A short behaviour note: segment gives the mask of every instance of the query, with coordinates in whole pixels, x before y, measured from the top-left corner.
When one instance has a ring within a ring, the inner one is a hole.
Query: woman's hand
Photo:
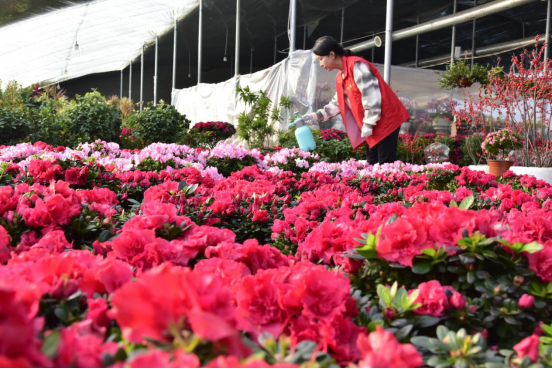
[[[366,138],[372,136],[373,132],[373,125],[368,124],[364,124],[361,131],[361,136],[362,138]]]

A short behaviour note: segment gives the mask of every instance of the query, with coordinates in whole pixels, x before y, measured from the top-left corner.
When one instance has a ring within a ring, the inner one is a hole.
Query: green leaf
[[[459,206],[460,209],[467,210],[471,208],[471,207],[474,203],[474,196],[472,195],[467,197],[463,200],[462,201]]]
[[[531,254],[539,251],[543,249],[544,247],[543,245],[537,242],[532,242],[527,244],[522,247],[520,252],[527,252]]]
[[[384,322],[380,320],[373,320],[375,321],[371,321],[368,325],[367,328],[369,332],[373,332],[376,331],[376,328],[378,325],[382,327],[384,326]]]
[[[187,184],[186,181],[180,181],[178,185],[178,189],[179,191],[183,191],[187,188]]]
[[[429,248],[421,250],[422,254],[429,256],[433,258],[436,256],[436,252],[435,249]]]
[[[400,341],[403,340],[408,337],[413,328],[413,325],[411,324],[405,326],[395,333],[396,338]]]
[[[54,311],[54,315],[58,318],[63,322],[65,322],[68,320],[68,316],[67,312],[63,309],[59,307],[57,307]]]
[[[423,315],[418,318],[418,321],[417,325],[422,328],[430,327],[435,325],[440,322],[440,318],[432,316],[427,315]]]
[[[407,302],[408,300],[408,306],[412,306],[418,297],[420,292],[419,289],[415,289],[417,290],[412,291],[408,297]]]
[[[433,346],[430,340],[430,338],[423,336],[416,336],[411,338],[411,343],[415,345],[416,346],[424,348],[429,348]]]
[[[380,285],[377,286],[377,294],[386,306],[390,306],[392,303],[391,295],[389,289],[385,287],[386,286],[380,284]]]
[[[44,340],[43,344],[41,348],[41,353],[45,355],[47,357],[51,359],[55,358],[56,352],[58,348],[61,341],[61,335],[60,331],[55,330],[50,333]]]
[[[375,250],[371,249],[369,249],[357,248],[356,251],[362,256],[366,259],[376,259],[377,257],[377,253]]]
[[[449,207],[458,207],[458,203],[454,200],[451,200],[450,205],[449,203]]]
[[[446,337],[450,330],[446,327],[441,325],[442,326],[437,327],[436,333],[439,340],[443,341],[445,337]]]
[[[433,267],[432,262],[429,261],[425,262],[419,262],[414,264],[412,268],[412,272],[420,275],[429,273],[432,269]]]
[[[469,271],[467,274],[467,281],[469,284],[473,284],[475,282],[476,276],[474,272],[473,271]]]

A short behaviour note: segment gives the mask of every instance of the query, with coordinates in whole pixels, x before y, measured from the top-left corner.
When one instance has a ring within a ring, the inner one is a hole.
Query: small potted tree
[[[509,129],[503,129],[488,134],[483,142],[481,146],[483,151],[487,156],[487,160],[489,167],[489,173],[499,177],[504,173],[509,170],[514,163],[514,161],[510,159],[510,152],[513,150],[520,150],[523,146],[522,137]]]

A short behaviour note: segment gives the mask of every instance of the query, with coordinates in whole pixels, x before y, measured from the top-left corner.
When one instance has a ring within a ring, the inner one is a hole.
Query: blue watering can
[[[296,139],[299,145],[299,148],[304,151],[311,151],[315,149],[316,145],[312,132],[310,128],[306,123],[306,118],[299,118],[288,126],[290,127],[295,126],[297,127],[295,133]]]

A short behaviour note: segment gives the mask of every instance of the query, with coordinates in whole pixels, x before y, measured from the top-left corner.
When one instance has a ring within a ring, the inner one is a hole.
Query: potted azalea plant
[[[504,173],[509,170],[514,163],[511,159],[510,152],[513,150],[520,150],[523,146],[522,137],[509,129],[506,128],[501,130],[489,133],[486,137],[481,146],[483,151],[487,156],[487,160],[489,167],[489,173],[499,177]]]

